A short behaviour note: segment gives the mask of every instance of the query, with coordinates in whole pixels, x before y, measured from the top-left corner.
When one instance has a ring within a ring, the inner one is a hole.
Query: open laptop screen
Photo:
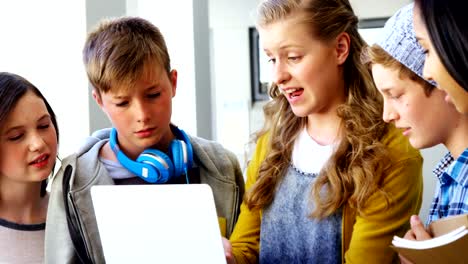
[[[201,263],[205,264],[216,263],[226,263],[216,212],[213,195],[210,187],[205,184],[183,184],[178,185],[136,185],[92,186],[91,193],[95,212],[106,263]]]

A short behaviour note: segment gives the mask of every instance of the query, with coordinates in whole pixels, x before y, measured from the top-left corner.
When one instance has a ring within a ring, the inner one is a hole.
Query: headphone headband
[[[184,174],[193,166],[193,150],[188,135],[182,130],[171,124],[171,130],[176,137],[177,138],[170,143],[169,150],[170,157],[163,152],[155,149],[147,149],[143,151],[135,161],[127,157],[120,148],[117,141],[117,130],[113,127],[110,133],[109,143],[112,150],[115,154],[119,162],[127,169],[134,174],[140,177],[144,180],[151,183],[165,183],[172,177],[178,177]]]

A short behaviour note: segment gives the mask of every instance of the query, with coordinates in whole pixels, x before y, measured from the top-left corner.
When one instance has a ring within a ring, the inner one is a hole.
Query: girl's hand
[[[233,255],[232,251],[232,247],[230,241],[224,237],[222,237],[223,245],[224,250],[227,263],[228,264],[236,264],[236,261]]]

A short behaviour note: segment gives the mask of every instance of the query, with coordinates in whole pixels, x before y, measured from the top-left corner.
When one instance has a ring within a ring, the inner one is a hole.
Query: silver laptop
[[[90,189],[106,263],[195,263],[212,264],[226,263],[213,195],[210,187],[205,184],[182,184],[178,185],[144,185],[94,186]]]

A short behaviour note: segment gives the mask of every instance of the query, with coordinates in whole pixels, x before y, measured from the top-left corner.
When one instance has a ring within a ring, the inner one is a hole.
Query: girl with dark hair
[[[426,59],[423,73],[425,78],[437,82],[437,86],[448,93],[446,100],[453,102],[459,112],[464,114],[468,114],[468,20],[466,17],[466,2],[458,0],[415,0],[414,25],[416,35],[419,42],[426,52]]]
[[[225,252],[229,263],[363,263],[391,263],[397,260],[397,255],[389,246],[394,235],[403,235],[409,226],[406,219],[418,212],[421,204],[422,182],[422,159],[419,152],[411,147],[407,139],[392,125],[387,124],[381,119],[382,99],[374,85],[368,69],[360,61],[361,50],[365,44],[357,30],[358,21],[348,0],[266,0],[259,5],[257,26],[263,48],[270,61],[273,74],[273,85],[269,91],[272,99],[264,108],[266,122],[264,128],[257,135],[256,150],[247,170],[246,194],[238,221],[230,239],[231,245],[225,240]]]
[[[48,195],[46,191],[47,179],[53,170],[57,154],[58,138],[58,131],[56,117],[48,102],[37,88],[21,76],[1,71],[0,76],[0,211],[0,263],[44,263],[44,240],[45,224],[48,200]]]

